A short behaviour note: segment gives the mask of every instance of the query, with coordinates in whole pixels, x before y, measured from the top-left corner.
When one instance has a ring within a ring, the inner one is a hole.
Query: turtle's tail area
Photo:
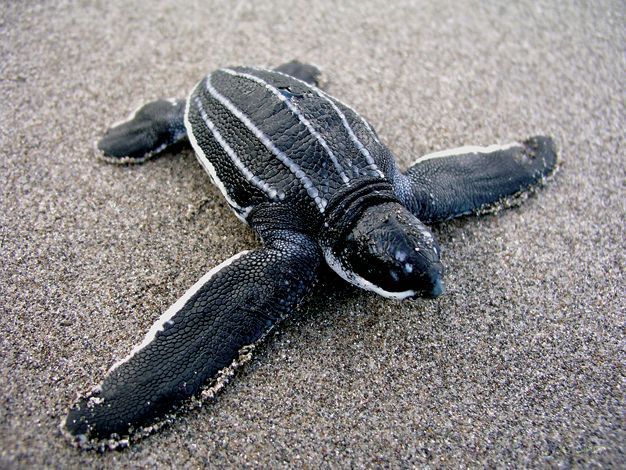
[[[321,71],[317,66],[310,64],[302,63],[297,60],[292,60],[292,61],[282,64],[274,69],[274,71],[294,77],[311,85],[324,88],[326,82]]]
[[[162,99],[144,105],[131,114],[127,120],[115,124],[105,132],[104,136],[96,143],[96,149],[100,158],[112,163],[141,163],[186,138],[186,131],[184,123],[185,99],[174,99],[168,100]]]

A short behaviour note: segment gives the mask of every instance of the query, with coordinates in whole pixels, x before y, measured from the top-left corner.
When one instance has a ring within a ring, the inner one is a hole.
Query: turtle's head
[[[389,202],[367,208],[345,238],[334,246],[333,254],[327,254],[327,260],[332,268],[345,279],[358,286],[390,298],[425,297],[434,298],[442,294],[444,289],[442,281],[443,269],[440,259],[440,251],[437,243],[429,229],[399,203]]]

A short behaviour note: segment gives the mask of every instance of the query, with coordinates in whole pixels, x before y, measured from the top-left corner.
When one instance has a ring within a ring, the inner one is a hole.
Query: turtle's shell
[[[321,223],[337,200],[359,188],[380,184],[392,171],[393,160],[366,121],[349,107],[315,87],[279,72],[246,67],[223,68],[207,76],[196,85],[189,97],[185,114],[185,122],[190,140],[201,162],[237,214],[245,220],[253,208],[265,203],[283,205],[295,214],[303,215],[305,220]]]

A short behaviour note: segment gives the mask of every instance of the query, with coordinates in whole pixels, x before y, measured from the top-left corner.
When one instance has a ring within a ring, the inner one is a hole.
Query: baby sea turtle
[[[551,137],[536,136],[520,142],[486,147],[465,147],[421,156],[405,173],[398,170],[391,151],[381,142],[369,123],[350,107],[316,87],[320,71],[315,67],[294,61],[271,70],[248,67],[221,68],[198,82],[186,100],[160,100],[146,104],[125,121],[112,127],[96,145],[107,159],[122,162],[140,162],[187,138],[199,160],[238,217],[252,227],[263,241],[263,248],[238,253],[207,273],[162,315],[138,346],[110,369],[102,384],[73,406],[61,427],[81,446],[124,439],[136,432],[145,433],[167,420],[168,413],[202,391],[211,396],[253,346],[297,306],[312,287],[324,262],[347,282],[389,298],[439,297],[443,289],[439,246],[425,224],[489,210],[535,187],[556,168],[556,151]]]

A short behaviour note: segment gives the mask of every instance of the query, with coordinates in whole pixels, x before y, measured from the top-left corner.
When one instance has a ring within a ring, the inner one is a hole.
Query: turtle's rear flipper
[[[291,76],[301,80],[311,85],[320,86],[321,71],[316,67],[309,64],[304,64],[296,60],[292,60],[292,61],[281,65],[275,68],[274,70]]]
[[[522,142],[484,147],[465,147],[429,154],[420,158],[402,175],[398,175],[395,186],[398,196],[419,219],[425,222],[432,222],[449,219],[466,214],[491,212],[512,205],[554,172],[557,162],[557,155],[554,141],[548,136],[534,136]]]
[[[97,148],[105,159],[109,161],[123,163],[136,163],[141,162],[162,151],[168,147],[186,138],[186,131],[184,123],[185,100],[158,100],[144,105],[131,115],[128,120],[116,124],[106,132],[102,139],[98,141]]]

